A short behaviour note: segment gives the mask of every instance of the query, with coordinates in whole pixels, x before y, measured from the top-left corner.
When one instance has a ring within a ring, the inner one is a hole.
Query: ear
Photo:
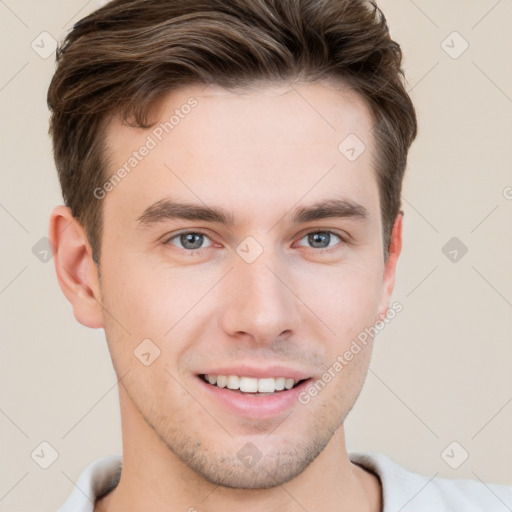
[[[381,301],[378,314],[378,319],[382,319],[386,317],[386,314],[389,308],[390,300],[395,284],[396,268],[398,259],[402,248],[402,222],[404,213],[401,209],[400,211],[395,219],[390,242],[389,255],[385,267],[383,279],[383,285]]]
[[[97,268],[92,258],[92,251],[84,229],[80,222],[74,217],[68,207],[62,205],[54,208],[50,216],[49,231],[49,238],[56,248],[53,257],[58,280],[61,289],[72,306],[75,318],[85,326],[93,328],[103,328],[103,317],[101,303],[101,296]]]

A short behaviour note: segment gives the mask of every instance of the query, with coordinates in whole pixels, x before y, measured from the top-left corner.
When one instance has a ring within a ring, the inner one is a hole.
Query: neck
[[[301,473],[283,485],[265,489],[236,489],[213,485],[196,473],[175,456],[143,419],[120,385],[120,393],[123,435],[123,464],[121,476],[118,486],[106,496],[95,503],[94,512],[133,512],[142,510],[156,511],[183,510],[210,512],[223,509],[236,510],[243,508],[244,512],[269,511],[302,512],[306,510],[332,510],[338,512],[347,512],[355,510],[362,512],[380,512],[382,508],[381,488],[379,478],[349,460],[346,449],[343,425],[339,428],[319,456]]]

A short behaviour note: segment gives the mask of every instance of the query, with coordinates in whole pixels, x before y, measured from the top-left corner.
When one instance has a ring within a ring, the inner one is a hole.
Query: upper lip
[[[222,367],[206,370],[199,372],[199,375],[221,375],[230,376],[228,375],[242,376],[256,378],[275,378],[282,377],[294,379],[296,382],[301,380],[308,379],[311,375],[302,371],[283,366],[267,366],[264,368],[259,368],[252,366],[241,365],[241,366]]]

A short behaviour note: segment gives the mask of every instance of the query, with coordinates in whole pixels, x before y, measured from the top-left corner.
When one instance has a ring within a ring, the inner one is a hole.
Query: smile
[[[208,383],[219,388],[225,388],[243,393],[257,394],[266,395],[285,390],[290,390],[303,381],[290,378],[282,377],[255,378],[246,376],[228,375],[208,375],[206,374],[201,377]]]

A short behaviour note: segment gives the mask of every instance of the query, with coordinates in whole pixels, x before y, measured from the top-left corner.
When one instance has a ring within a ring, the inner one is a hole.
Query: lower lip
[[[298,397],[306,388],[312,379],[305,380],[295,387],[289,390],[285,390],[266,395],[262,394],[244,394],[225,388],[220,388],[214,385],[208,384],[201,376],[197,376],[200,384],[206,393],[221,404],[231,412],[244,417],[258,420],[269,419],[285,412],[294,406],[299,403]]]

